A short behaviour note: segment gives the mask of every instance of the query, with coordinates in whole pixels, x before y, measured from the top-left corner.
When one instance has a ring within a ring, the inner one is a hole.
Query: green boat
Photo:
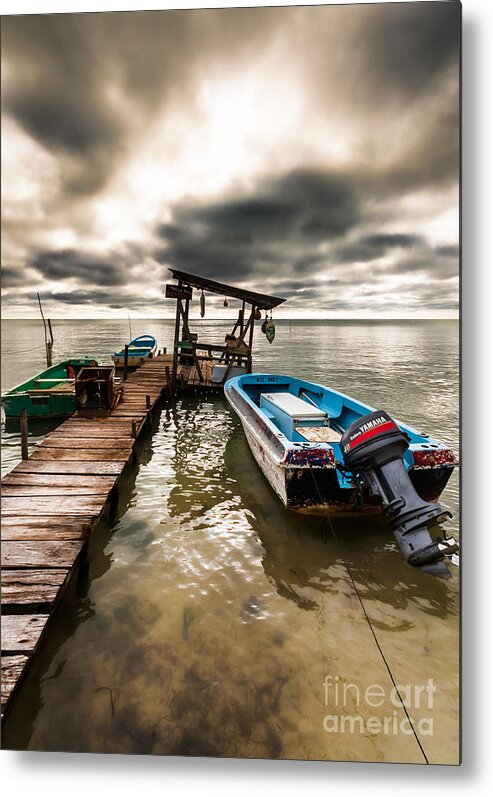
[[[1,397],[1,402],[7,419],[18,417],[25,408],[29,417],[44,418],[54,418],[68,416],[74,413],[76,408],[75,393],[75,378],[82,367],[101,364],[97,359],[85,357],[63,360],[21,384],[3,393]]]

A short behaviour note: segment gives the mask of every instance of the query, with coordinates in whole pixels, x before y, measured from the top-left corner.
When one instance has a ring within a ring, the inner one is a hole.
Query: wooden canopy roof
[[[241,289],[230,285],[225,284],[203,277],[171,268],[169,269],[174,278],[191,287],[202,289],[225,296],[237,298],[261,309],[271,309],[286,301],[285,299],[269,295]]]

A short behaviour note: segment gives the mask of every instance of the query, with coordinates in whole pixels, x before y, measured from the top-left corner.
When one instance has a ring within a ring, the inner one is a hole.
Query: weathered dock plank
[[[9,473],[13,474],[17,473],[71,475],[109,475],[118,476],[123,469],[126,461],[110,461],[95,459],[82,462],[74,461],[45,461],[38,459],[33,460],[31,455],[29,460],[23,461]]]
[[[21,528],[28,526],[33,529],[37,527],[50,530],[58,527],[63,528],[71,526],[77,526],[78,528],[89,527],[93,524],[96,517],[95,513],[84,516],[75,516],[69,517],[62,515],[47,518],[46,516],[25,516],[21,515],[7,516],[2,519],[2,530],[17,527]]]
[[[83,525],[66,523],[62,525],[55,524],[45,518],[43,523],[30,525],[27,523],[20,525],[9,526],[7,521],[18,518],[6,518],[2,523],[2,542],[13,541],[32,541],[39,540],[43,541],[80,540],[84,540],[88,538],[92,527],[96,518],[91,519],[91,522],[82,524]],[[80,518],[73,518],[79,521]]]
[[[71,446],[75,440],[86,439],[90,437],[93,441],[100,438],[108,440],[113,439],[120,439],[125,432],[131,433],[131,422],[125,422],[125,426],[119,427],[106,425],[88,426],[80,424],[66,425],[50,433],[50,440],[70,439]]]
[[[64,430],[62,429],[66,426],[70,427],[88,425],[86,426],[93,425],[97,420],[97,425],[103,427],[120,427],[128,425],[131,422],[125,418],[117,418],[114,414],[117,408],[115,408],[110,416],[103,416],[96,419],[90,417],[78,416],[73,416],[63,424],[57,427],[56,431]]]
[[[3,541],[1,549],[1,568],[42,568],[46,569],[61,568],[71,568],[84,544],[84,540],[69,540],[45,541],[41,540],[31,541],[20,541]]]
[[[92,489],[103,492],[107,492],[114,485],[114,478],[111,476],[91,476],[52,474],[17,473],[13,476],[10,472],[2,481],[2,492],[7,486],[52,487],[76,487]]]
[[[131,449],[133,440],[129,437],[128,441],[123,441],[118,438],[110,438],[112,439],[101,438],[95,439],[91,437],[81,437],[77,438],[76,451],[72,451],[75,444],[73,437],[62,437],[49,435],[43,443],[43,449],[50,448],[62,448],[76,455],[81,448],[85,450],[92,449],[100,450],[105,449]]]
[[[2,710],[7,703],[15,686],[17,683],[28,661],[28,656],[24,655],[2,655],[1,662],[1,702]]]
[[[79,449],[75,452],[66,450],[41,446],[30,455],[33,460],[46,462],[55,461],[65,462],[77,461],[77,462],[94,460],[96,455],[100,461],[106,460],[115,462],[120,461],[125,463],[128,459],[132,448],[122,447],[107,449],[98,449],[96,453],[93,449]]]
[[[59,496],[76,496],[80,495],[97,496],[105,496],[111,488],[104,484],[100,485],[88,486],[83,485],[79,486],[71,485],[46,485],[40,484],[30,485],[14,484],[10,485],[2,486],[2,495],[5,497],[36,496],[40,497]]]
[[[2,517],[15,516],[37,516],[44,515],[50,517],[57,515],[98,515],[102,508],[102,502],[100,497],[83,495],[66,501],[62,496],[45,497],[41,496],[22,496],[16,497],[8,496],[2,499]]]
[[[1,578],[2,600],[2,606],[8,609],[14,606],[24,607],[22,606],[45,605],[49,608],[52,606],[70,571],[69,568],[45,569],[34,570],[21,569],[3,570]]]
[[[2,616],[2,656],[21,653],[27,654],[33,652],[38,642],[49,616],[47,612],[42,614],[18,615],[7,615]]]
[[[165,365],[172,366],[172,356],[166,355],[147,362],[124,383],[122,399],[110,415],[101,417],[74,415],[55,430],[2,480],[2,597],[4,612],[2,620],[2,704],[7,710],[11,693],[28,666],[55,604],[68,582],[87,540],[103,511],[121,473],[131,459],[135,441],[149,413],[164,392],[166,383]]]

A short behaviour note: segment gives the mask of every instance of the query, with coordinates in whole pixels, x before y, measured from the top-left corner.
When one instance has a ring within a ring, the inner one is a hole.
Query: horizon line
[[[393,317],[371,316],[351,316],[329,317],[299,316],[291,318],[287,317],[278,317],[275,322],[310,321],[427,321],[457,321],[461,320],[458,310],[457,315],[448,317],[434,316],[397,316]],[[114,316],[72,317],[55,317],[50,318],[51,321],[117,321],[128,323],[128,318],[115,318]],[[131,320],[162,321],[174,321],[176,316],[157,317],[147,316],[131,316]],[[16,320],[23,321],[42,321],[41,317],[31,316],[16,316],[8,317],[0,316],[0,321],[12,321]],[[227,322],[236,320],[235,318],[217,317],[211,317],[207,319],[195,318],[189,320],[200,323],[206,323],[210,321],[222,321]]]

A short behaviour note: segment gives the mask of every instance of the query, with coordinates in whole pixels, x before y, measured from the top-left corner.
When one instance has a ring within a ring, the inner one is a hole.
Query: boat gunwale
[[[45,374],[53,369],[64,366],[71,365],[76,365],[80,364],[83,367],[88,366],[90,362],[98,361],[96,357],[74,357],[63,360],[39,372],[30,378],[15,386],[6,390],[1,392],[1,399],[8,398],[12,396],[24,396],[29,394],[28,389],[21,390],[24,386],[41,378]]]
[[[278,464],[285,467],[293,466],[286,460],[290,451],[298,452],[302,451],[311,452],[323,450],[332,452],[334,460],[332,465],[326,464],[322,467],[337,467],[334,444],[328,443],[300,443],[289,440],[250,397],[243,387],[241,383],[262,384],[264,378],[266,386],[275,384],[273,377],[280,381],[285,379],[289,385],[295,382],[311,390],[315,389],[325,393],[330,393],[342,399],[342,405],[359,413],[363,410],[361,416],[376,411],[370,405],[366,405],[341,392],[318,383],[283,374],[252,373],[240,375],[227,381],[224,387],[225,394],[228,399],[233,390],[244,400],[253,412],[267,427],[284,449],[284,457],[280,459]],[[409,470],[436,470],[444,468],[452,469],[459,464],[457,459],[451,450],[446,444],[434,437],[421,434],[413,427],[394,419],[398,427],[405,433],[420,439],[409,443],[409,451],[414,460],[414,452],[421,452],[434,455],[439,452],[450,452],[454,462],[441,462],[434,465],[420,465],[414,462],[404,462]],[[240,420],[245,420],[255,434],[255,429],[241,413]],[[309,467],[318,467],[310,462]]]
[[[128,357],[140,358],[143,356],[148,357],[150,353],[154,353],[158,350],[157,338],[151,334],[145,333],[144,334],[136,337],[129,341],[128,346]],[[143,345],[135,347],[133,352],[130,352],[130,347],[138,341],[144,340],[146,339],[153,343],[148,346]],[[125,356],[125,346],[119,351],[114,351],[111,356],[112,358],[123,357]]]

